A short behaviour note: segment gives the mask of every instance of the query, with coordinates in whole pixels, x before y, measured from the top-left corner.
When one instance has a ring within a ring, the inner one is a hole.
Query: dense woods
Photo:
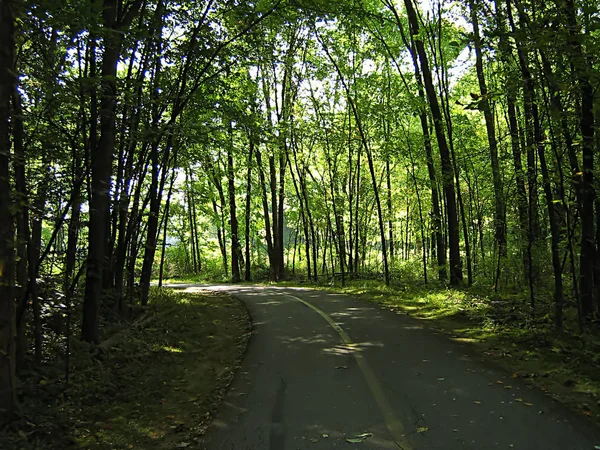
[[[135,309],[148,303],[151,280],[196,276],[227,281],[295,279],[346,283],[349,279],[374,278],[393,286],[423,283],[479,288],[499,295],[514,294],[531,319],[547,317],[559,331],[564,327],[586,333],[593,325],[600,302],[600,201],[596,165],[600,164],[598,117],[600,18],[597,2],[585,0],[470,0],[465,2],[372,0],[334,1],[308,0],[206,1],[138,0],[54,1],[0,0],[0,414],[9,418],[17,405],[16,380],[23,369],[57,359],[68,361],[71,338],[98,344],[105,323],[130,318]]]

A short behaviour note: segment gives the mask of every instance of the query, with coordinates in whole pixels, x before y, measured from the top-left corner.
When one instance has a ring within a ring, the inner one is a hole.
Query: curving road
[[[416,320],[393,313],[352,297],[308,289],[237,286],[196,286],[189,289],[227,290],[246,304],[252,318],[254,330],[243,363],[217,416],[205,437],[203,449],[216,450],[379,449],[461,449],[593,449],[600,444],[600,432],[586,420],[571,413],[539,391],[531,389],[502,371],[490,368],[471,358],[463,346],[422,327]]]

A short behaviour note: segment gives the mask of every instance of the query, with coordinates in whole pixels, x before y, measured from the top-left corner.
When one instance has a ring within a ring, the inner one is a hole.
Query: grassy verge
[[[451,339],[467,344],[485,361],[495,363],[511,373],[514,378],[523,378],[526,382],[536,385],[546,393],[580,413],[600,423],[600,334],[596,331],[580,335],[574,331],[556,332],[548,315],[533,320],[524,313],[522,298],[501,297],[493,298],[465,290],[438,288],[414,288],[394,289],[377,282],[367,282],[353,281],[346,288],[327,286],[322,288],[352,295],[384,306],[400,314],[406,314],[421,320],[428,327],[445,334]]]
[[[69,384],[44,378],[27,392],[20,421],[0,434],[3,449],[169,449],[193,447],[195,440],[203,434],[206,424],[220,402],[246,347],[250,324],[245,308],[226,294],[195,293],[191,294],[162,291],[161,295],[155,295],[153,306],[157,318],[142,329],[133,328],[99,361],[92,360],[83,345],[75,354],[73,375]]]

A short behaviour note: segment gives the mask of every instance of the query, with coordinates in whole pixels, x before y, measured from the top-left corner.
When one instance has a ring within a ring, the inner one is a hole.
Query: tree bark
[[[420,33],[417,15],[412,0],[404,0],[407,11],[410,27],[410,32],[415,44],[421,65],[421,70],[423,77],[425,90],[432,115],[441,159],[443,184],[446,203],[448,226],[448,232],[450,255],[450,281],[452,285],[458,285],[462,280],[462,268],[460,258],[460,245],[458,223],[458,217],[454,184],[454,176],[450,154],[446,138],[443,129],[443,119],[432,78],[427,55]]]
[[[227,155],[227,173],[228,185],[229,205],[230,219],[231,241],[231,278],[232,282],[238,282],[242,279],[240,275],[239,256],[240,252],[239,233],[235,195],[235,189],[234,166],[232,148],[228,148]]]
[[[263,213],[265,224],[265,237],[267,245],[267,250],[269,261],[269,266],[273,267],[274,264],[273,259],[274,258],[273,241],[271,234],[271,228],[267,194],[266,181],[262,161],[261,151],[257,148],[255,152],[255,156],[257,163],[257,168],[259,176],[262,194]]]
[[[245,281],[251,281],[251,260],[250,239],[251,217],[251,206],[252,184],[252,165],[254,149],[254,142],[251,136],[250,138],[249,145],[249,152],[247,166],[247,179],[246,194],[245,217],[245,278],[244,276]]]
[[[82,339],[89,342],[99,342],[99,329],[100,307],[102,299],[102,282],[107,235],[106,228],[108,217],[113,154],[115,143],[115,115],[117,88],[116,84],[118,63],[124,34],[123,30],[130,24],[141,5],[141,1],[137,0],[132,4],[124,17],[118,17],[123,11],[122,0],[103,0],[103,27],[106,34],[102,66],[100,114],[100,139],[91,153],[91,162],[92,172],[91,177],[92,193],[90,201],[90,211],[88,249],[88,256],[85,293],[83,308]]]
[[[563,0],[558,3],[566,19],[566,25],[569,35],[567,44],[570,50],[568,56],[578,84],[580,104],[579,119],[579,125],[582,141],[582,173],[580,181],[581,199],[580,215],[581,221],[581,238],[579,287],[583,315],[589,318],[597,308],[599,299],[595,298],[595,282],[600,284],[600,280],[594,280],[594,277],[598,278],[597,244],[595,235],[594,210],[596,195],[594,184],[594,127],[595,123],[594,108],[594,90],[590,80],[589,74],[591,70],[582,46],[582,35],[577,21],[576,8],[573,0]]]
[[[476,56],[476,69],[480,92],[479,106],[484,115],[491,161],[494,192],[494,227],[497,250],[500,258],[505,258],[507,253],[506,242],[506,233],[504,212],[505,208],[504,203],[504,196],[502,179],[500,173],[494,116],[490,106],[489,97],[483,66],[482,46],[479,28],[479,22],[475,2],[474,0],[470,0],[469,3],[473,28],[474,43]],[[501,265],[499,264],[495,279],[495,286],[499,283]]]
[[[15,52],[13,2],[5,0],[0,2],[0,268],[0,336],[0,423],[7,421],[11,418],[17,405],[16,384],[15,335],[14,258],[14,240],[13,201],[11,197],[10,168],[10,101],[17,82],[14,72]]]

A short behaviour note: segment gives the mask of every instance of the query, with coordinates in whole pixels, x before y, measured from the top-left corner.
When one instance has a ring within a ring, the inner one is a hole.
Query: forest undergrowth
[[[0,440],[2,449],[149,449],[186,448],[199,439],[226,390],[245,350],[250,327],[248,314],[241,303],[222,293],[183,293],[165,289],[153,289],[148,309],[135,322],[123,321],[120,325],[104,329],[104,337],[115,341],[113,346],[104,351],[100,351],[82,342],[75,340],[71,356],[69,382],[64,379],[64,355],[46,355],[52,360],[43,365],[43,371],[29,371],[21,378],[23,386],[18,420],[0,432]],[[136,326],[141,321],[145,326]]]

